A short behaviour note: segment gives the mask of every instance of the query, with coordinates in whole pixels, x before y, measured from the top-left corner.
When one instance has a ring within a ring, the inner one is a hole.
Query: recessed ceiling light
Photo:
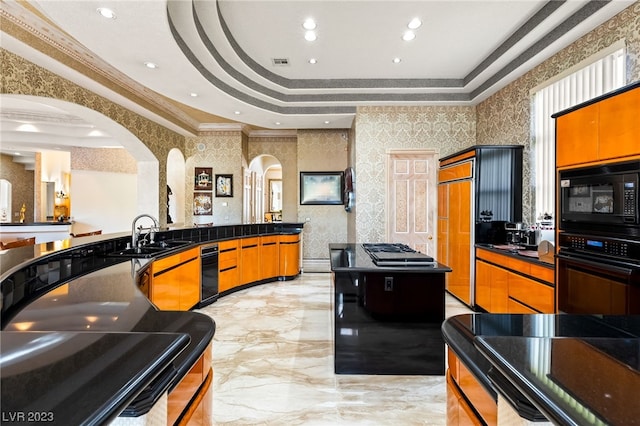
[[[108,8],[100,7],[102,8],[98,8],[97,11],[102,17],[109,19],[116,19],[116,16],[114,11]]]
[[[317,63],[317,59],[313,58],[312,58],[307,61],[311,64],[315,64]]]
[[[14,155],[19,156],[23,155],[19,152],[15,152]]]
[[[330,124],[330,121],[329,120],[325,120],[324,123],[325,124]]]
[[[242,113],[239,111],[234,111],[235,116],[236,115],[240,115]]]
[[[401,62],[401,59],[397,57],[395,58],[393,58],[392,61],[393,63],[397,64]]]
[[[153,69],[157,69],[158,67],[158,65],[152,62],[145,62],[144,65],[148,68]]]
[[[278,125],[282,124],[280,123],[282,122],[277,121],[273,124]]]
[[[198,93],[192,92],[190,94],[191,97],[197,97],[199,96]]]
[[[317,26],[315,22],[312,18],[309,18],[304,21],[303,26],[306,30],[314,30],[316,27]]]
[[[414,39],[415,37],[415,33],[412,31],[407,31],[403,34],[402,39],[405,41],[410,41]]]
[[[305,39],[308,41],[314,41],[318,38],[317,37],[314,31],[307,31],[305,34]]]
[[[408,28],[414,30],[418,28],[422,25],[422,21],[418,18],[416,17],[411,20],[408,25]]]

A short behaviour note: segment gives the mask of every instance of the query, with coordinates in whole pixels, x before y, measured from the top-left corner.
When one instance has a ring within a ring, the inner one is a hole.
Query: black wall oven
[[[218,265],[218,254],[219,256],[218,244],[209,244],[201,246],[201,295],[199,307],[202,307],[212,303],[217,300],[219,294],[218,275],[219,266]]]
[[[640,161],[632,161],[575,169],[559,171],[559,187],[560,200],[559,229],[572,232],[590,232],[621,235],[623,237],[640,237],[640,212],[638,191],[640,176]]]
[[[556,260],[558,311],[563,313],[616,315],[627,314],[640,314],[640,242],[616,238],[609,238],[597,235],[568,233],[564,232],[559,234],[559,249]]]

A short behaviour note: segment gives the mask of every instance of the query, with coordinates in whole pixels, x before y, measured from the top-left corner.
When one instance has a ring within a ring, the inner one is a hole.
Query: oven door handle
[[[604,271],[617,276],[628,277],[638,273],[639,269],[637,268],[631,268],[613,265],[609,263],[593,261],[580,257],[570,256],[557,253],[557,258],[572,264],[588,269],[598,271]]]

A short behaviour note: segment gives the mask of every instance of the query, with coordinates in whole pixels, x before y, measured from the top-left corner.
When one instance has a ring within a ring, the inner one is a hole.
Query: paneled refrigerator
[[[438,180],[438,260],[452,268],[452,272],[447,275],[446,282],[447,291],[472,308],[475,304],[474,282],[475,278],[475,261],[476,225],[482,222],[492,221],[499,222],[522,222],[522,157],[523,147],[519,145],[498,146],[490,145],[472,147],[441,159]]]

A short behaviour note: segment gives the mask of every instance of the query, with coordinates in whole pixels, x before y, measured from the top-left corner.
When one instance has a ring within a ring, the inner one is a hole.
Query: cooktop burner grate
[[[435,266],[436,264],[433,258],[424,254],[414,250],[407,245],[396,243],[365,243],[361,245],[377,266]]]

